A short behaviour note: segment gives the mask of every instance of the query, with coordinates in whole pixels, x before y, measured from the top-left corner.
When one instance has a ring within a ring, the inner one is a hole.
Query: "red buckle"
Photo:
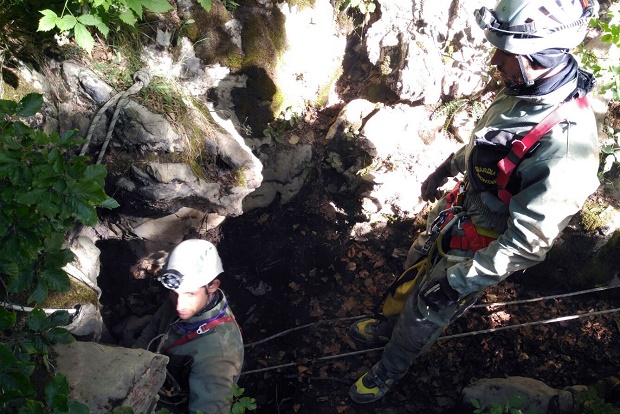
[[[479,234],[470,220],[462,225],[462,228],[465,233],[465,236],[453,236],[450,242],[450,248],[453,249],[470,250],[475,253],[479,250],[488,246],[495,238]]]

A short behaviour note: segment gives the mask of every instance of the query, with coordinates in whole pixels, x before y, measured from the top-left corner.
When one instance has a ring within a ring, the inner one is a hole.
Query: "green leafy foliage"
[[[231,406],[231,414],[244,414],[248,410],[255,410],[257,407],[255,399],[244,395],[245,389],[240,387],[236,384],[233,384],[232,390],[233,394],[229,399]]]
[[[583,65],[594,73],[601,85],[601,93],[610,93],[612,99],[616,101],[620,100],[620,67],[617,62],[612,59],[606,59],[605,56],[597,56],[591,52],[585,51],[582,45],[581,50],[581,61]],[[609,43],[611,48],[616,48],[620,47],[620,3],[615,2],[610,7],[606,14],[603,18],[593,18],[590,22],[591,27],[598,28],[601,32],[601,41],[605,43]]]
[[[290,107],[288,107],[283,113],[279,115],[277,119],[267,128],[263,129],[263,135],[267,137],[273,138],[276,142],[280,143],[284,143],[284,138],[281,133],[288,127],[293,127],[301,121],[301,116]]]
[[[78,221],[88,226],[94,226],[98,219],[95,207],[115,208],[119,205],[104,192],[104,182],[107,172],[105,166],[88,164],[88,157],[72,156],[71,152],[83,141],[74,137],[77,131],[69,131],[61,136],[55,132],[48,135],[27,126],[19,118],[32,116],[40,110],[43,98],[38,94],[29,94],[19,102],[0,100],[0,117],[4,118],[0,123],[0,242],[4,248],[0,251],[0,275],[6,275],[7,290],[14,293],[30,290],[28,303],[40,303],[46,298],[49,291],[66,291],[69,287],[68,277],[62,269],[73,257],[72,253],[63,247],[64,236]]]
[[[620,130],[617,131],[607,125],[604,130],[611,140],[610,143],[605,144],[600,147],[601,156],[603,157],[602,168],[599,173],[599,180],[604,183],[604,177],[612,168],[614,164],[620,163]]]
[[[486,109],[486,105],[475,98],[460,98],[442,104],[432,115],[432,119],[446,117],[442,128],[448,130],[452,124],[455,116],[462,111],[467,111],[471,119],[476,123],[482,116]]]
[[[614,407],[614,405],[605,401],[599,394],[595,387],[590,387],[585,392],[581,393],[577,399],[575,412],[578,414],[620,414],[620,408]]]
[[[98,222],[95,207],[115,208],[119,204],[104,193],[105,167],[88,164],[86,157],[73,156],[72,152],[83,141],[74,137],[77,131],[69,131],[61,136],[54,132],[49,135],[29,127],[20,118],[33,116],[41,109],[43,101],[41,94],[29,94],[19,101],[0,100],[0,244],[4,247],[0,251],[0,281],[6,294],[25,291],[29,294],[28,303],[41,303],[50,291],[66,291],[69,287],[69,280],[62,268],[73,258],[73,254],[63,246],[67,232],[78,222],[92,226]],[[4,413],[60,413],[85,414],[90,412],[85,404],[69,399],[70,388],[66,378],[61,374],[52,375],[50,371],[50,346],[54,344],[69,344],[75,339],[64,327],[69,323],[69,314],[65,311],[57,311],[49,315],[37,306],[26,315],[0,307],[0,411]],[[43,390],[36,390],[30,379],[37,368],[46,370],[50,378]]]
[[[0,389],[4,390],[0,398],[0,407],[3,413],[44,413],[48,412],[65,413],[88,413],[88,407],[84,404],[69,399],[70,388],[65,377],[61,374],[53,375],[45,387],[44,396],[39,397],[29,378],[35,373],[36,361],[42,361],[45,367],[49,366],[49,360],[50,345],[57,344],[66,344],[74,341],[73,336],[65,329],[61,327],[69,322],[69,314],[65,311],[57,311],[48,316],[41,308],[36,308],[25,317],[18,319],[16,313],[0,308],[0,361]]]
[[[95,28],[105,39],[110,31],[110,22],[119,22],[134,27],[137,21],[143,18],[143,9],[158,13],[165,13],[173,8],[167,0],[88,0],[82,1],[70,0],[64,3],[61,10],[45,9],[39,11],[43,15],[39,21],[38,31],[44,31],[57,30],[61,33],[68,33],[73,34],[76,43],[90,53],[94,45],[94,39],[88,28]],[[208,3],[210,9],[210,0],[202,0],[201,4]]]
[[[472,400],[471,403],[474,408],[473,414],[525,414],[522,410],[517,408],[523,404],[523,397],[516,395],[507,400],[506,400],[504,404],[494,403],[487,407],[483,407],[477,400]],[[534,409],[527,413],[530,414],[536,414]]]

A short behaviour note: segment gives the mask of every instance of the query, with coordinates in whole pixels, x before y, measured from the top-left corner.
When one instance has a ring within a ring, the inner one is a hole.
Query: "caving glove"
[[[448,178],[452,176],[450,165],[454,154],[453,152],[435,171],[428,176],[421,186],[421,196],[423,200],[433,202],[440,198],[442,194],[439,188],[445,184]]]
[[[439,312],[455,304],[459,298],[459,293],[449,285],[448,278],[444,277],[440,279],[433,281],[427,286],[423,288],[420,294],[429,309],[435,312]]]

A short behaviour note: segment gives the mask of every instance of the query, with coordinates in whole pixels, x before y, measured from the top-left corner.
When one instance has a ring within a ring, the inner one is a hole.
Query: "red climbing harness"
[[[465,250],[469,249],[475,253],[477,251],[488,246],[496,237],[481,235],[474,224],[469,220],[459,220],[459,227],[464,231],[465,235],[463,236],[452,236],[449,247],[452,249],[460,249]],[[446,208],[447,214],[445,219],[444,219],[442,227],[448,224],[454,215],[452,207],[461,205],[465,189],[465,185],[463,182],[459,182],[450,193],[445,196],[447,201]]]
[[[527,134],[520,140],[516,140],[512,142],[511,150],[507,156],[498,162],[499,171],[497,178],[497,183],[500,188],[498,191],[498,198],[508,204],[512,195],[506,188],[511,175],[516,167],[522,159],[538,141],[544,135],[558,123],[567,118],[567,114],[571,107],[576,105],[577,109],[583,110],[589,106],[587,97],[583,96],[564,103],[559,106],[549,114]]]
[[[199,326],[197,330],[193,331],[179,339],[167,347],[163,351],[164,353],[172,348],[186,343],[209,331],[209,330],[218,325],[225,322],[236,322],[234,317],[229,316],[225,316]]]

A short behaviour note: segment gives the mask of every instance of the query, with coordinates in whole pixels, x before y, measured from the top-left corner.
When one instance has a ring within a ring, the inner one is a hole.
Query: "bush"
[[[83,141],[75,138],[76,131],[69,131],[61,136],[54,132],[49,135],[29,127],[20,118],[33,116],[41,109],[43,101],[41,94],[28,94],[19,102],[0,100],[0,246],[0,280],[7,302],[20,293],[27,303],[36,306],[28,315],[0,308],[0,388],[4,392],[0,396],[0,410],[4,413],[88,413],[88,408],[84,404],[68,399],[70,388],[63,374],[52,374],[50,367],[50,345],[71,343],[74,339],[64,327],[70,320],[67,311],[58,311],[48,316],[38,306],[47,296],[49,291],[67,291],[70,280],[62,268],[74,258],[72,252],[64,247],[66,235],[78,223],[94,227],[98,220],[95,207],[114,208],[119,204],[104,192],[104,183],[107,172],[105,166],[88,164],[88,157],[74,156],[72,151]],[[47,373],[48,382],[37,387],[33,386],[31,379],[40,380],[41,371]],[[40,369],[34,377],[35,368]]]

